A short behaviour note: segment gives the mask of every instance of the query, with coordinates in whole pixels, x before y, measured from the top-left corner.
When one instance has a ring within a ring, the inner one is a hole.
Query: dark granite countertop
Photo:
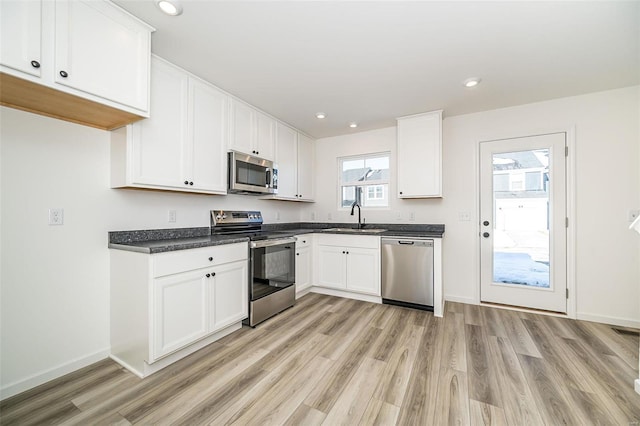
[[[108,248],[151,254],[250,241],[247,237],[242,237],[235,235],[210,235],[210,227],[202,227],[198,228],[182,228],[109,232]],[[364,233],[357,231],[352,223],[303,223],[266,224],[261,227],[266,231],[280,231],[297,235],[312,233],[330,233],[352,235],[395,236],[408,238],[413,237],[442,238],[444,231],[444,225],[437,224],[366,224],[365,229],[383,229],[387,231],[375,233]],[[331,230],[336,228],[343,228],[339,233]],[[353,233],[344,229],[354,229]]]

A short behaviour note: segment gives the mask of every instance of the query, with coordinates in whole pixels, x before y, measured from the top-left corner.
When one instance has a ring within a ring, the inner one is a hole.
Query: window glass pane
[[[343,208],[350,208],[356,200],[356,198],[361,207],[387,207],[389,204],[388,184],[390,175],[389,166],[389,155],[383,155],[363,156],[359,158],[348,158],[340,159],[340,206]],[[373,185],[366,185],[369,181]]]

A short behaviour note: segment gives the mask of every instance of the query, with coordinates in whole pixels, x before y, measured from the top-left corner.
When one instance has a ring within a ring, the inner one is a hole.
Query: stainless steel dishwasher
[[[381,242],[381,251],[382,295],[383,303],[391,304],[433,311],[434,299],[434,270],[433,266],[434,260],[433,239],[389,237],[382,237]]]

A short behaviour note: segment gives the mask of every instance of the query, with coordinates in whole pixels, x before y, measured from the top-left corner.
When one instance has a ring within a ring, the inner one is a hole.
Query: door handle
[[[482,234],[484,238],[487,238],[491,235],[487,232],[485,232]]]
[[[399,239],[398,244],[405,245],[414,245],[414,241],[404,241],[400,240]]]

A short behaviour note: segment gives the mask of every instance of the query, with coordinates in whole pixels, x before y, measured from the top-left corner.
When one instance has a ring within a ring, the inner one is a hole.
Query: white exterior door
[[[552,134],[484,142],[480,143],[480,238],[481,260],[481,301],[566,313],[566,216],[566,133]]]

